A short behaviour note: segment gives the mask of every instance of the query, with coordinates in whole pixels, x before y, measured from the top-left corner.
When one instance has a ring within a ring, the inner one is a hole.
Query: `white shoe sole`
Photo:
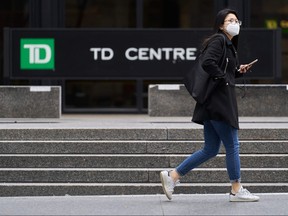
[[[247,199],[233,198],[231,199],[230,197],[229,200],[231,202],[255,202],[259,201],[259,197],[258,199]]]

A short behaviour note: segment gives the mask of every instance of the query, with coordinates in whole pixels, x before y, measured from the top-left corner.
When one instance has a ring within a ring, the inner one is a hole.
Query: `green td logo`
[[[20,42],[20,68],[23,69],[43,69],[47,70],[54,69],[54,39],[50,39],[43,38],[39,39],[21,39]]]

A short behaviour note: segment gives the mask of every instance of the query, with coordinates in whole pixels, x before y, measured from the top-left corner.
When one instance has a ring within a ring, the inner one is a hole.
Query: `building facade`
[[[190,29],[207,29],[213,26],[216,13],[220,10],[227,7],[237,10],[243,23],[241,28],[280,29],[281,33],[281,75],[280,79],[267,79],[255,78],[248,81],[252,83],[288,83],[288,0],[163,0],[2,0],[0,10],[1,34],[0,38],[2,51],[4,47],[4,28],[67,29],[86,29],[103,30],[108,29],[112,31],[127,29],[133,30],[154,29],[165,31],[169,29],[185,30]],[[158,83],[181,83],[179,79],[163,77],[159,77],[151,79],[131,77],[115,78],[110,76],[94,79],[81,79],[81,76],[76,79],[12,79],[3,76],[4,52],[1,52],[1,85],[62,85],[62,105],[64,113],[147,113],[147,107],[148,85]],[[255,33],[254,38],[260,36]]]

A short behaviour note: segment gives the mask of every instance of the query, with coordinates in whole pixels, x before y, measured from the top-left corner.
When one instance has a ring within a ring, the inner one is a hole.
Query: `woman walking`
[[[160,178],[164,192],[169,200],[171,201],[174,188],[179,182],[180,178],[196,167],[208,160],[214,157],[218,154],[221,142],[223,143],[226,151],[226,166],[231,184],[231,192],[229,196],[229,201],[258,201],[259,197],[252,194],[246,189],[243,188],[241,184],[239,147],[238,134],[239,125],[238,118],[238,111],[235,90],[235,78],[240,77],[252,66],[247,64],[239,65],[237,56],[238,36],[240,30],[241,22],[238,18],[236,11],[229,9],[225,9],[218,12],[216,17],[214,29],[215,34],[205,40],[203,45],[205,51],[202,68],[213,77],[221,77],[221,81],[209,98],[204,104],[196,104],[192,120],[193,122],[204,125],[204,147],[191,155],[177,167],[170,171],[161,171]],[[226,56],[223,56],[223,46],[226,46]],[[218,64],[223,62],[223,57],[225,61],[224,65]]]

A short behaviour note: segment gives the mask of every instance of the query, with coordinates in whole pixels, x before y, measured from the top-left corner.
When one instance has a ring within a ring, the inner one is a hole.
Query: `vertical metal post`
[[[228,5],[227,0],[223,0],[219,1],[220,0],[214,0],[214,17],[216,17],[217,13],[221,10],[227,7]]]
[[[29,26],[33,28],[54,28],[65,27],[64,16],[65,18],[65,0],[30,0],[29,5],[29,15],[30,13],[29,20]],[[39,82],[43,85],[52,85],[57,82],[52,80],[46,79],[48,80],[40,80],[37,82]],[[32,85],[38,81],[33,80],[28,81]]]
[[[64,27],[65,25],[64,21],[65,11],[65,1],[63,0],[30,0],[29,5],[29,15],[30,13],[29,20],[30,18],[29,23],[30,27],[47,28],[60,27]]]
[[[143,80],[141,79],[137,79],[136,84],[136,92],[137,110],[140,113],[144,112],[143,111]],[[143,27],[143,0],[136,0],[136,28],[138,29],[142,29]]]
[[[11,50],[10,50],[12,45],[11,44],[11,40],[10,31],[12,31],[8,28],[4,28],[4,44],[3,55],[4,53],[3,60],[3,83],[1,84],[8,85],[10,84],[10,78],[9,80],[10,71],[12,70],[11,66],[12,68],[11,62],[12,58],[11,54]]]
[[[136,93],[137,91],[136,96],[137,94],[136,98],[137,96],[137,107],[138,113],[142,113],[143,111],[143,80],[141,79],[137,79],[136,86],[137,86]]]
[[[281,48],[282,33],[280,28],[278,28],[278,29],[274,31],[274,42],[275,46],[274,51],[275,52],[274,54],[275,58],[273,62],[275,62],[275,67],[274,65],[275,71],[274,78],[276,83],[281,83],[282,79],[282,46]]]
[[[36,28],[41,27],[41,11],[40,9],[41,1],[37,0],[30,0],[29,3],[29,27],[31,27]]]
[[[143,0],[136,0],[136,28],[143,28]]]
[[[243,26],[247,28],[250,27],[251,27],[251,4],[250,0],[243,0]]]
[[[242,19],[244,18],[244,9],[243,4],[244,0],[228,0],[228,7],[232,9],[236,10],[241,20]]]

